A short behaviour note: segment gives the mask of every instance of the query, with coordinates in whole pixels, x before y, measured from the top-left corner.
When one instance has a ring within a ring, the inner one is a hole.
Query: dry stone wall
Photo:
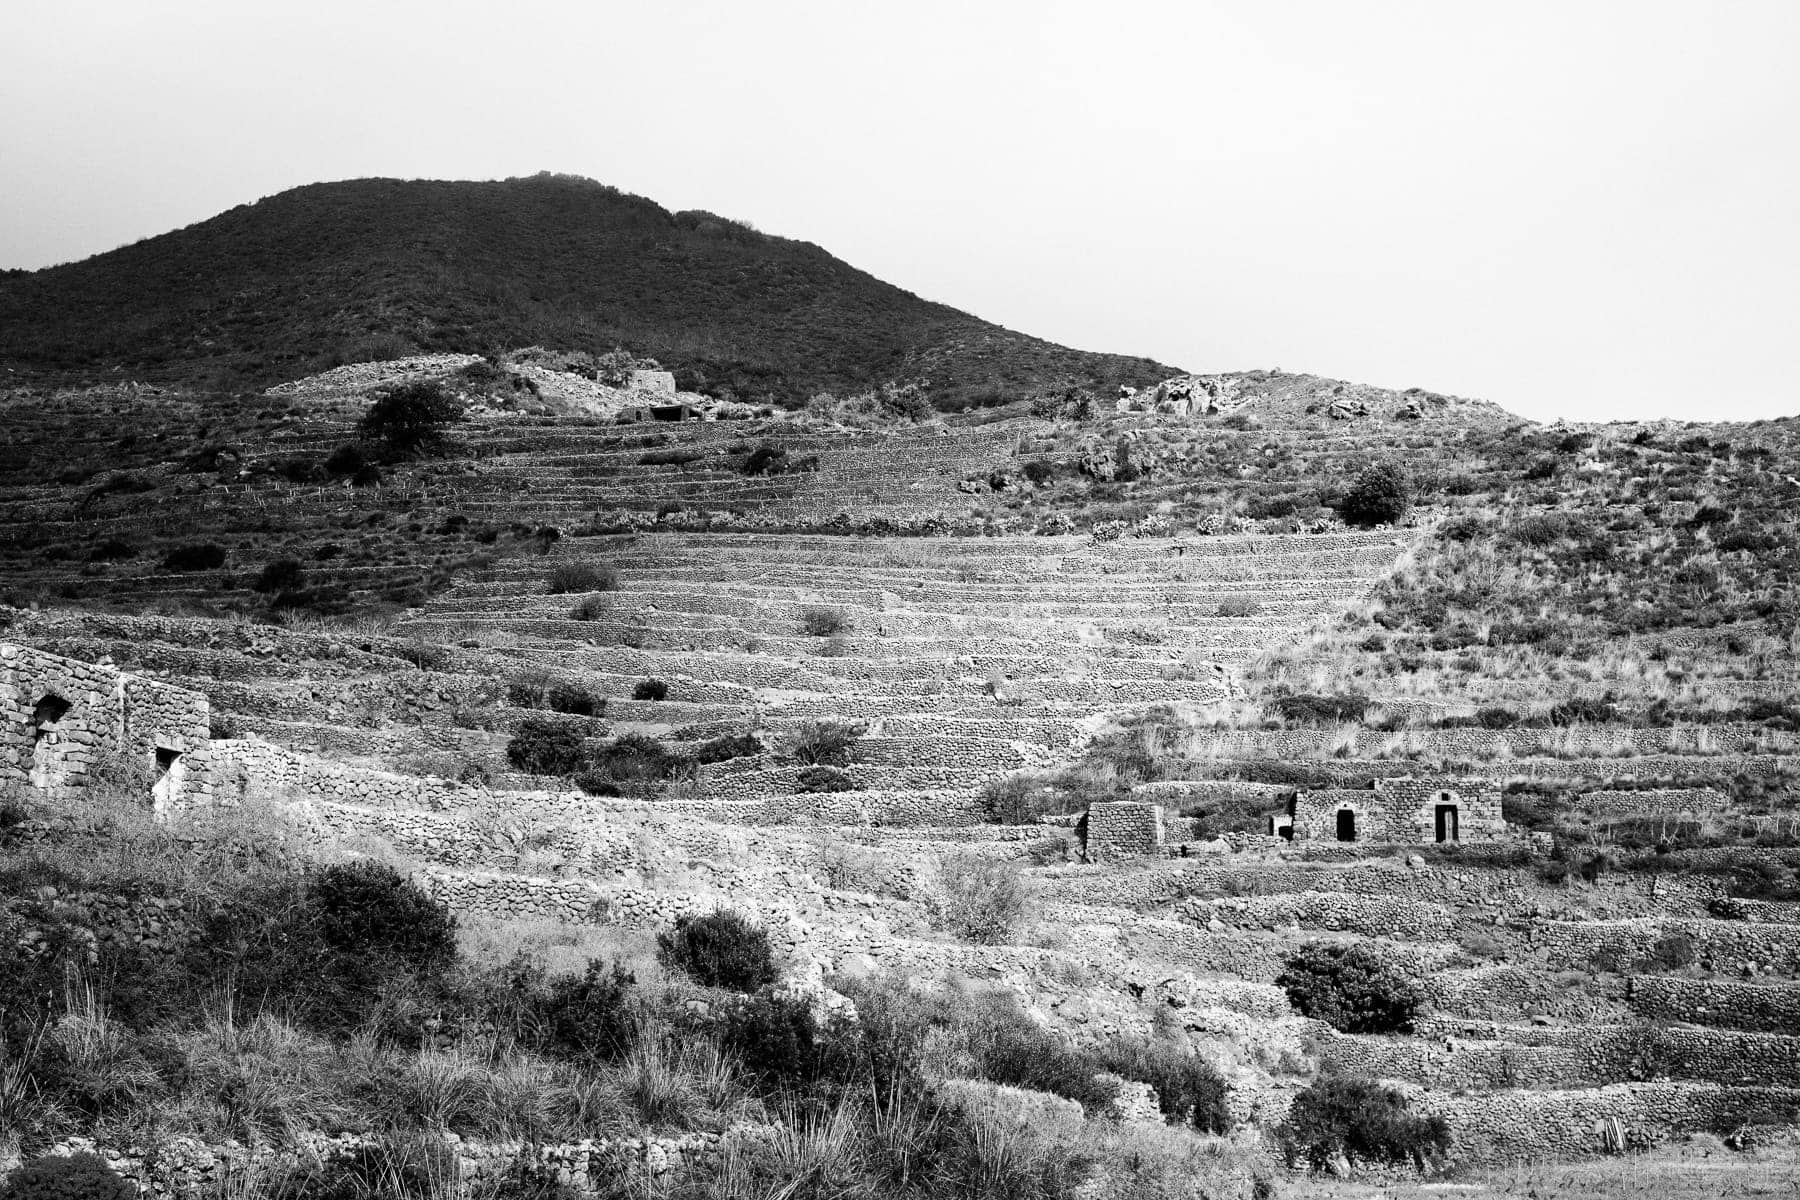
[[[209,749],[209,705],[203,695],[144,677],[10,643],[0,643],[0,778],[42,790],[82,787],[104,776],[144,786],[146,802],[159,811],[209,800],[214,779]]]

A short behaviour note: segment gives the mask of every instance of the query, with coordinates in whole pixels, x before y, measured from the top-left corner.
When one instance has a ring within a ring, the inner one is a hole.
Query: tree
[[[1339,505],[1340,515],[1346,523],[1366,527],[1397,522],[1408,511],[1412,496],[1411,485],[1404,471],[1397,465],[1390,463],[1376,463],[1366,467]]]
[[[416,381],[401,384],[385,392],[378,398],[359,424],[359,432],[363,439],[379,447],[390,456],[404,456],[442,449],[445,427],[464,419],[463,403],[436,381]]]

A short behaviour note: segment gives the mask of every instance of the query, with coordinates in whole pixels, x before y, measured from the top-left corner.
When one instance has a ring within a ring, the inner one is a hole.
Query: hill
[[[0,365],[35,380],[130,379],[232,388],[268,384],[344,363],[430,351],[483,351],[533,344],[602,351],[618,345],[671,366],[684,388],[750,400],[799,403],[820,390],[862,390],[886,380],[926,377],[939,408],[963,408],[1046,387],[1151,384],[1176,372],[1147,359],[1084,353],[1019,334],[887,284],[808,243],[772,236],[703,211],[675,212],[593,181],[549,174],[496,182],[357,180],[304,186],[233,209],[212,219],[76,263],[0,275]]]

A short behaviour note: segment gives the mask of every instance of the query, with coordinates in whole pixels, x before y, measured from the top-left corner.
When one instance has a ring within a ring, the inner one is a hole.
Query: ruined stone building
[[[1327,789],[1298,792],[1285,813],[1271,817],[1270,833],[1297,841],[1381,842],[1416,844],[1491,841],[1506,835],[1499,793],[1469,779],[1376,779],[1368,789]]]
[[[212,788],[209,749],[209,704],[203,695],[140,676],[0,641],[0,782],[45,791],[84,787],[102,778],[143,787],[145,800],[158,812],[210,800]]]

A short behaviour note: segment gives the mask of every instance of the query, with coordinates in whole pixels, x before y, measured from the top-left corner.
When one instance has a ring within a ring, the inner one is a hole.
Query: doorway
[[[1435,822],[1436,842],[1441,843],[1459,841],[1459,817],[1458,806],[1454,804],[1437,804],[1435,811]]]
[[[63,740],[61,723],[71,708],[70,702],[52,693],[40,699],[34,707],[31,723],[31,737],[32,745],[29,776],[31,785],[41,789],[55,788],[62,783]]]
[[[1356,815],[1353,810],[1343,809],[1336,813],[1336,837],[1339,842],[1352,842],[1356,840]]]
[[[181,751],[159,747],[155,751],[155,779],[151,792],[153,812],[160,816],[170,811],[180,795],[183,773]]]

